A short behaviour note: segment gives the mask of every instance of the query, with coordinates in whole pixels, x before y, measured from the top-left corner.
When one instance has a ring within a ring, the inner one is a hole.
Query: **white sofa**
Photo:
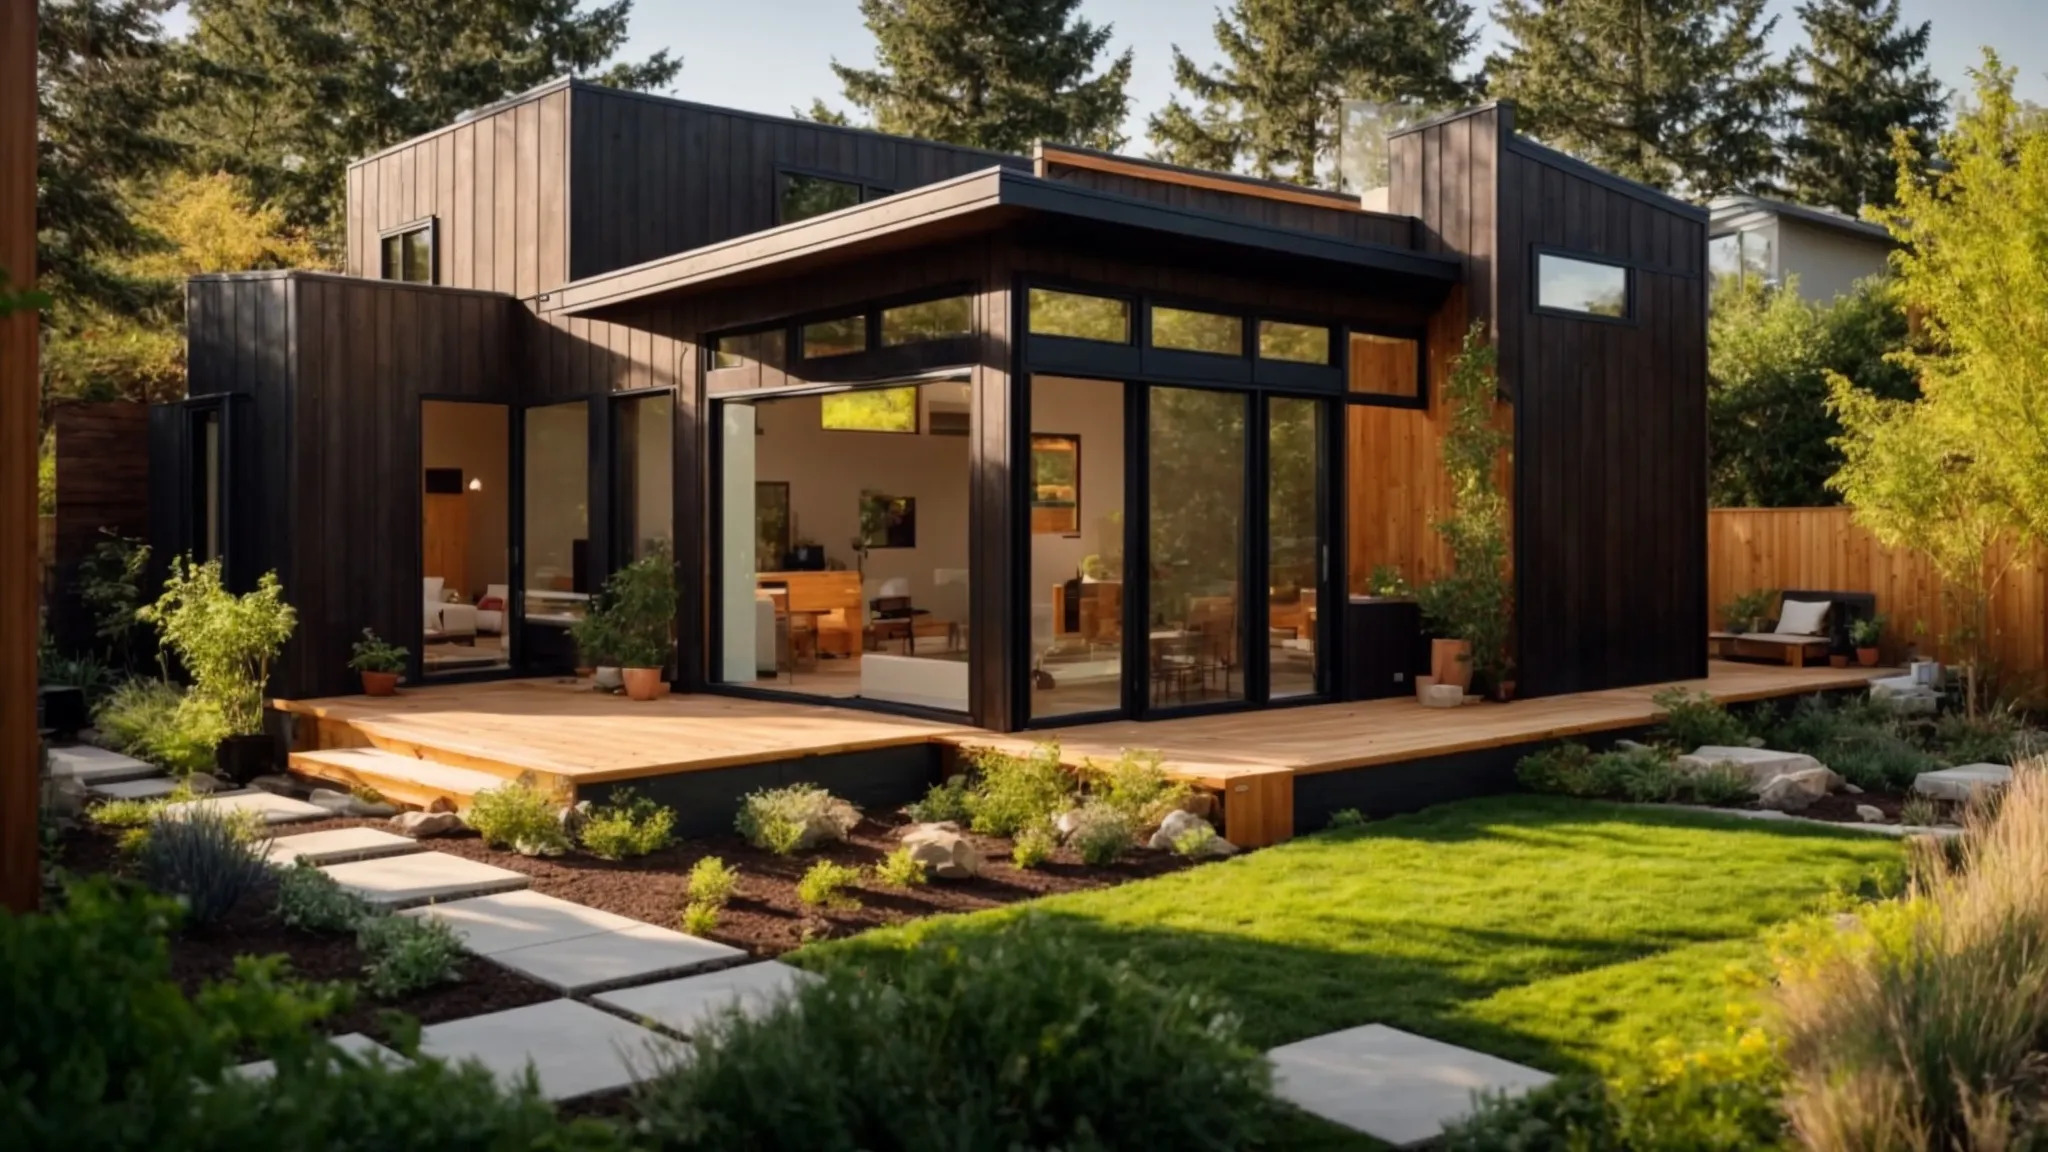
[[[462,603],[449,603],[442,601],[444,580],[440,577],[424,577],[423,582],[423,627],[429,639],[444,640],[475,637],[478,630],[478,613],[474,606]]]
[[[476,609],[475,631],[486,634],[503,634],[509,614],[509,590],[506,584],[491,584],[486,587],[483,601]],[[497,602],[497,607],[482,606],[493,601]]]
[[[864,698],[963,712],[969,711],[969,665],[965,660],[941,659],[870,652],[863,655],[860,661],[860,695]]]

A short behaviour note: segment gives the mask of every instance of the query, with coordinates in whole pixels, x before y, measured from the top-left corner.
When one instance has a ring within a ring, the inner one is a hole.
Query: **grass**
[[[1641,1058],[1650,1042],[1669,1035],[1690,1043],[1722,1034],[1733,990],[1726,971],[1762,961],[1761,933],[1900,866],[1903,848],[1893,839],[1812,827],[1787,828],[1692,812],[1525,795],[1484,799],[1301,838],[1242,858],[1128,885],[1032,901],[1111,957],[1126,956],[1158,977],[1219,993],[1236,1006],[1248,1041],[1261,1049],[1361,1024],[1383,1023],[1555,1072],[1603,1070]],[[811,946],[794,956],[801,966],[859,963],[884,970],[911,945],[984,930],[1020,912],[1014,908],[926,920]],[[1289,1137],[1307,1144],[1358,1147],[1316,1126]]]

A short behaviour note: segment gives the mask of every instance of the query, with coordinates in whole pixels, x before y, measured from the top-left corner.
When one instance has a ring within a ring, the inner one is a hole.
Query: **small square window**
[[[1420,347],[1416,340],[1355,331],[1348,334],[1347,388],[1351,393],[1403,399],[1417,399],[1420,395]]]
[[[720,336],[714,342],[712,368],[717,369],[739,368],[758,363],[780,365],[783,340],[783,330],[776,328],[747,333]]]
[[[1626,318],[1629,313],[1629,270],[1623,266],[1542,253],[1538,257],[1538,307],[1610,318]]]
[[[1131,343],[1131,304],[1124,299],[1036,288],[1029,290],[1029,331],[1034,334],[1125,344]]]
[[[1326,327],[1260,319],[1258,331],[1259,340],[1258,355],[1264,359],[1328,366],[1331,357],[1330,330]]]
[[[434,279],[434,229],[429,224],[384,236],[381,241],[381,262],[380,275],[382,279],[418,283],[432,283]]]
[[[904,305],[883,310],[881,314],[881,344],[885,347],[973,335],[972,297],[963,295]]]
[[[859,183],[816,176],[790,173],[783,175],[780,196],[780,223],[788,224],[857,205],[863,201],[863,188]]]
[[[1156,348],[1197,352],[1236,357],[1243,356],[1243,319],[1238,316],[1160,306],[1151,308],[1151,343]]]
[[[867,349],[866,317],[863,313],[805,324],[801,330],[801,358],[810,359],[861,352]]]
[[[899,387],[827,394],[820,397],[821,428],[828,430],[861,431],[914,434],[918,431],[918,386]]]

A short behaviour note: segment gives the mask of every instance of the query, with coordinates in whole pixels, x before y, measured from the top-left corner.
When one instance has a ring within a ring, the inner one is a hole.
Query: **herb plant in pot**
[[[1879,643],[1882,636],[1884,621],[1882,615],[1874,615],[1868,618],[1851,621],[1849,630],[1850,638],[1855,650],[1858,663],[1865,667],[1872,667],[1878,663],[1880,655]]]
[[[399,678],[406,668],[409,650],[386,642],[369,627],[362,629],[362,639],[354,643],[349,666],[360,673],[363,691],[366,696],[395,696]]]
[[[182,557],[174,562],[159,599],[137,617],[158,627],[164,644],[174,653],[193,682],[187,699],[217,715],[223,735],[215,748],[217,769],[223,777],[240,783],[273,770],[278,758],[276,740],[263,730],[265,688],[269,667],[296,628],[296,612],[284,599],[276,572],[265,573],[251,592],[237,596],[224,588],[219,560],[196,564]]]
[[[1443,440],[1444,467],[1452,489],[1451,509],[1432,525],[1448,547],[1450,571],[1418,590],[1417,598],[1432,635],[1431,673],[1439,686],[1454,684],[1469,691],[1475,676],[1499,699],[1511,696],[1509,645],[1513,610],[1508,558],[1507,503],[1498,481],[1501,458],[1511,441],[1496,419],[1497,391],[1493,373],[1494,351],[1477,323],[1468,332],[1443,389],[1449,420]]]

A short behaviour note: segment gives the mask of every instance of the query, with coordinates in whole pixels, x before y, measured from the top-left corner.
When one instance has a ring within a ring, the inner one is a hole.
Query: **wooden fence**
[[[1910,551],[1887,548],[1856,523],[1846,507],[1772,509],[1711,509],[1708,529],[1709,591],[1712,620],[1721,625],[1721,607],[1737,594],[1756,589],[1801,589],[1870,592],[1888,625],[1882,649],[1886,661],[1898,661],[1910,641],[1924,654],[1938,653],[1951,624],[1949,607],[1943,603],[1942,583],[1925,560]],[[2003,675],[2038,687],[2048,669],[2048,550],[2036,548],[2006,574],[1990,605],[1991,652]]]

